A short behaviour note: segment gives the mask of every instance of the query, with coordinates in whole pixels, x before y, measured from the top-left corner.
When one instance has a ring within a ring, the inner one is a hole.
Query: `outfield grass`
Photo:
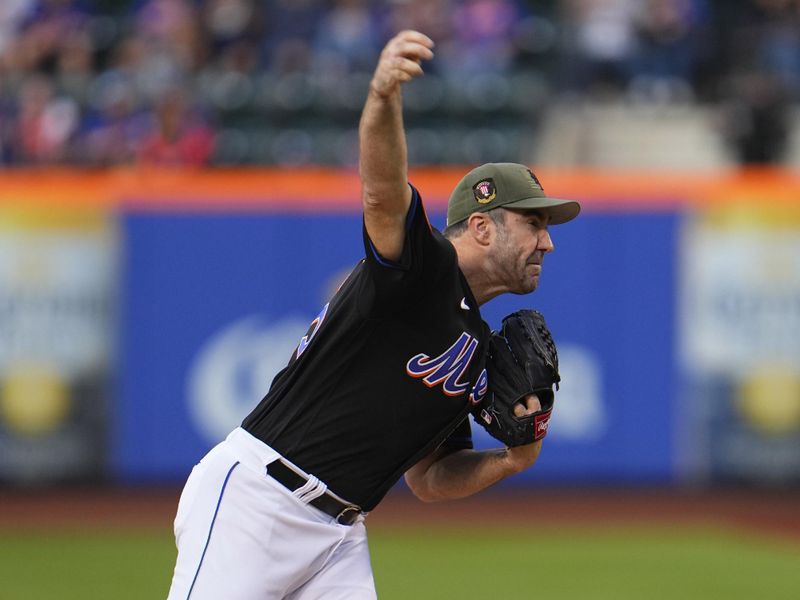
[[[797,599],[800,588],[800,545],[723,530],[695,530],[684,525],[673,529],[638,527],[557,531],[553,528],[485,529],[477,532],[445,527],[409,528],[373,527],[370,532],[374,572],[381,600],[473,599],[496,600],[531,598],[553,600],[694,600]],[[175,554],[174,543],[170,531],[141,530],[25,532],[0,531],[0,600],[137,600],[165,598]]]
[[[475,532],[430,530],[373,532],[371,543],[376,583],[382,600],[419,599],[499,600],[512,599],[583,600],[754,600],[797,600],[800,596],[800,544],[782,543],[725,531],[652,528],[598,529],[588,531],[544,529],[540,531],[524,528]]]

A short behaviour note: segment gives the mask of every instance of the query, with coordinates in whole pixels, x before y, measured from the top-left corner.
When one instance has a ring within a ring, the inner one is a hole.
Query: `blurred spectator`
[[[253,37],[256,41],[259,36],[260,22],[255,4],[252,0],[206,0],[202,6],[202,23],[207,33],[211,51],[213,55],[226,47],[243,39]]]
[[[654,100],[684,98],[691,97],[692,83],[703,55],[700,36],[704,17],[700,0],[645,0],[640,7],[635,19],[636,51],[631,61],[631,88],[648,95]]]
[[[263,62],[267,70],[276,73],[289,73],[309,70],[314,60],[314,50],[311,45],[316,36],[320,21],[324,12],[322,0],[275,0],[268,3],[265,20],[265,34],[262,44]]]
[[[56,96],[51,81],[41,75],[32,75],[23,82],[19,95],[19,104],[12,135],[12,154],[17,162],[36,164],[60,164],[68,158],[68,142],[76,130],[79,112],[76,103],[70,99]]]
[[[800,0],[737,0],[734,5],[726,5],[720,18],[725,24],[718,51],[728,59],[722,63],[719,95],[723,108],[723,133],[737,159],[744,164],[778,164],[784,157],[789,135],[789,113],[791,102],[800,99]]]
[[[636,42],[635,27],[638,0],[564,0],[562,10],[564,33],[562,52],[565,62],[562,78],[567,90],[593,94],[620,93],[625,89],[630,77]]]
[[[22,34],[16,41],[16,52],[12,55],[17,59],[12,68],[27,71],[37,71],[50,74],[54,72],[65,43],[85,31],[88,20],[88,16],[74,0],[39,0],[22,25]]]
[[[179,83],[187,82],[191,74],[205,59],[205,49],[202,42],[196,6],[188,0],[149,0],[137,13],[133,35],[140,43],[141,51],[137,57],[137,89],[151,103],[156,101],[164,91]]]
[[[4,0],[0,5],[0,57],[6,56],[10,48],[15,42],[17,38],[17,34],[21,24],[25,22],[36,7],[36,0]]]
[[[128,78],[119,70],[107,72],[100,76],[93,87],[93,110],[86,115],[82,128],[82,134],[78,142],[78,149],[82,163],[99,166],[112,166],[130,163],[134,159],[136,150],[150,120],[147,115],[137,107],[138,98],[132,80]]]
[[[355,71],[371,71],[374,67],[377,53],[382,46],[382,41],[379,37],[378,19],[372,8],[373,4],[367,0],[334,0],[331,7],[322,18],[317,29],[313,45],[315,69],[324,72],[335,72],[346,74]]]
[[[707,32],[703,29],[706,21],[705,0],[566,0],[564,4],[564,34],[562,51],[566,62],[566,89],[589,95],[620,95],[631,93],[640,100],[659,102],[690,99],[693,95],[694,79],[704,58],[702,39]]]
[[[452,0],[397,0],[389,4],[390,8],[385,19],[384,34],[387,38],[394,32],[410,29],[424,32],[436,41],[437,58],[450,42],[456,33],[452,26],[453,12]]]
[[[205,0],[202,9],[202,23],[206,32],[208,45],[207,51],[210,62],[218,62],[223,68],[243,73],[254,73],[260,66],[260,42],[264,35],[263,15],[260,9],[261,3],[256,4],[253,0]]]
[[[770,77],[774,77],[777,83],[796,98],[800,98],[800,0],[753,0],[754,18],[751,27],[755,67]]]
[[[467,0],[454,6],[451,26],[454,34],[454,46],[449,50],[444,69],[449,74],[457,77],[463,74],[472,74],[484,72],[507,73],[513,62],[515,49],[512,43],[514,29],[521,17],[520,10],[516,4],[508,0]]]
[[[752,72],[731,79],[729,83],[731,90],[730,94],[724,105],[723,120],[724,134],[738,162],[742,164],[777,164],[783,159],[788,141],[788,98],[785,84],[774,75],[758,72]]]
[[[789,108],[800,100],[800,0],[388,0],[382,3],[363,0],[0,0],[0,164],[118,165],[140,160],[187,164],[277,161],[284,155],[279,149],[286,139],[303,139],[300,160],[342,161],[336,140],[347,139],[363,100],[367,76],[384,41],[400,29],[426,31],[437,43],[435,60],[425,66],[428,73],[408,94],[409,121],[422,143],[415,152],[424,160],[454,162],[465,160],[463,137],[480,127],[482,139],[510,140],[508,133],[521,123],[534,127],[543,108],[553,102],[554,89],[588,99],[632,98],[641,103],[713,102],[725,107],[725,136],[743,162],[780,160],[787,136]],[[515,143],[503,143],[505,158],[514,159]]]
[[[85,104],[89,100],[86,94],[94,76],[93,61],[93,48],[91,38],[87,31],[81,30],[63,40],[60,50],[56,58],[54,78],[57,86],[61,92],[74,99],[81,104]]]
[[[211,156],[213,148],[213,135],[209,127],[195,114],[188,109],[185,96],[180,91],[172,90],[159,100],[155,114],[156,120],[152,129],[143,139],[137,153],[139,161],[144,164],[167,166],[201,166],[207,164]]]

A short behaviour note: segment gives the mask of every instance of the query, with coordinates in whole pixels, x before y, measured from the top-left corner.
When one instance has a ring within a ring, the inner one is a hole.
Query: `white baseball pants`
[[[210,451],[192,471],[181,495],[174,525],[178,555],[168,600],[374,600],[376,596],[363,517],[350,527],[343,524],[300,499],[309,499],[309,489],[292,492],[266,474],[266,465],[281,457],[277,452],[242,429],[237,427],[225,440]]]

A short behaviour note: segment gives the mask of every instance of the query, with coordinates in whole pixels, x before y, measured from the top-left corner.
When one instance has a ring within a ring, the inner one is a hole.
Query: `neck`
[[[459,267],[462,271],[476,301],[480,306],[507,291],[496,282],[491,280],[492,268],[487,262],[485,256],[477,252],[474,247],[463,242],[458,238],[451,241],[457,252]]]

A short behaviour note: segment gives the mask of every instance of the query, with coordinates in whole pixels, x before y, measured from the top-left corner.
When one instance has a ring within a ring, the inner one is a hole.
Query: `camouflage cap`
[[[449,199],[447,214],[447,227],[467,219],[474,212],[486,212],[500,206],[511,209],[541,209],[550,216],[550,224],[561,224],[573,219],[580,213],[580,205],[577,201],[551,198],[546,196],[538,179],[528,167],[514,163],[487,163],[472,170],[464,176],[453,191]]]

